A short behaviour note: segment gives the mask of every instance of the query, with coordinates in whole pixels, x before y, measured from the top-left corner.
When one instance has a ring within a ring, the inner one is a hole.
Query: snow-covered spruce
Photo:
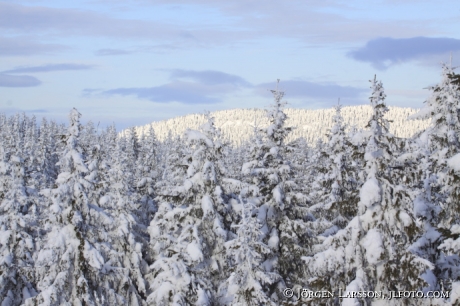
[[[370,100],[374,112],[368,124],[371,134],[366,146],[365,161],[366,181],[361,188],[358,206],[358,215],[343,229],[325,239],[323,243],[317,247],[319,251],[312,256],[304,257],[310,279],[310,287],[315,290],[328,290],[333,291],[345,287],[347,291],[360,290],[369,291],[381,291],[389,295],[389,291],[406,290],[421,290],[426,284],[422,276],[427,270],[432,269],[432,264],[408,250],[410,246],[418,238],[421,230],[416,222],[413,211],[413,205],[397,173],[390,168],[394,165],[394,154],[391,150],[393,137],[389,132],[389,124],[384,115],[388,111],[384,102],[385,96],[382,84],[375,79],[371,81],[372,94]],[[363,303],[365,299],[354,298],[342,300],[342,305],[354,305],[358,303]]]
[[[40,225],[47,234],[38,241],[39,252],[35,256],[35,266],[36,288],[39,294],[25,301],[25,305],[61,305],[65,304],[88,305],[112,305],[125,303],[121,288],[124,274],[113,268],[106,258],[107,254],[111,252],[111,245],[106,243],[103,226],[111,222],[106,213],[88,195],[93,194],[94,164],[86,160],[79,142],[80,131],[79,112],[74,108],[70,114],[70,124],[65,139],[66,145],[59,161],[60,172],[56,181],[56,188],[51,190],[43,190],[42,193],[50,202],[41,216]]]
[[[260,222],[255,214],[257,211],[253,198],[246,199],[244,190],[240,197],[242,209],[242,216],[240,224],[234,226],[237,227],[237,237],[225,243],[226,251],[231,263],[229,265],[228,269],[231,274],[221,285],[219,289],[219,305],[236,305],[240,306],[261,305],[276,305],[267,295],[268,291],[267,288],[281,278],[277,273],[265,271],[263,261],[265,255],[271,252],[270,247],[260,240],[262,232],[260,230]]]
[[[309,210],[315,218],[314,228],[317,233],[322,236],[329,236],[347,225],[350,220],[356,215],[358,196],[358,184],[351,157],[352,153],[352,146],[345,132],[345,128],[341,114],[341,105],[335,106],[336,114],[333,118],[334,124],[329,133],[327,143],[323,144],[319,140],[316,150],[316,162],[313,164],[314,178],[309,196],[310,204]]]
[[[460,76],[454,72],[454,68],[449,65],[443,64],[442,69],[442,78],[440,83],[430,88],[432,93],[425,103],[425,108],[412,117],[416,119],[432,119],[429,127],[418,135],[417,140],[420,148],[418,154],[422,157],[418,168],[424,173],[423,182],[423,188],[417,189],[417,212],[423,218],[426,229],[424,236],[419,240],[417,247],[418,252],[433,262],[436,266],[435,273],[436,278],[432,278],[431,287],[439,289],[453,289],[460,280],[460,258],[458,254],[458,248],[453,243],[457,238],[456,228],[460,223],[459,205],[460,201],[460,174],[458,170],[460,147],[459,137],[460,129]]]
[[[252,159],[243,164],[242,172],[246,177],[252,191],[251,196],[258,198],[258,218],[261,223],[262,241],[269,246],[271,252],[264,254],[263,264],[265,271],[279,274],[281,278],[269,288],[267,293],[274,303],[280,303],[283,298],[282,291],[285,286],[301,285],[303,274],[303,267],[300,257],[307,254],[308,238],[306,225],[304,221],[305,211],[294,199],[300,198],[298,202],[302,201],[303,196],[296,196],[296,188],[290,163],[286,158],[286,154],[291,148],[285,144],[285,138],[293,128],[284,126],[287,117],[283,110],[285,103],[282,99],[285,93],[277,89],[272,91],[274,98],[274,103],[267,113],[270,124],[267,128],[261,130],[263,138],[254,142],[254,147],[250,150]]]
[[[9,168],[4,162],[1,170],[3,175],[8,177],[7,191],[3,194],[0,206],[0,299],[1,305],[21,305],[29,297],[36,295],[36,291],[34,287],[34,274],[33,255],[35,252],[35,246],[33,232],[36,228],[37,224],[37,219],[36,194],[31,190],[26,188],[24,178],[25,172],[22,158],[16,155],[10,157]]]
[[[175,174],[183,177],[174,177],[172,184],[161,183],[162,189],[158,191],[158,197],[159,209],[150,225],[149,230],[154,261],[148,278],[150,285],[150,294],[147,301],[157,305],[168,305],[172,304],[183,305],[211,305],[215,303],[217,288],[220,282],[225,276],[224,244],[227,239],[227,231],[224,227],[223,215],[227,208],[223,191],[220,184],[224,171],[221,166],[221,159],[222,145],[219,139],[219,134],[211,117],[201,128],[201,131],[189,130],[183,135],[187,143],[187,152],[178,156],[171,161],[178,163]]]
[[[156,209],[154,201],[154,186],[158,178],[158,154],[157,149],[158,143],[153,128],[150,128],[148,135],[142,135],[139,146],[139,157],[136,164],[136,182],[135,186],[138,197],[137,201],[143,208],[143,210],[149,212],[143,216],[143,222],[149,222],[151,219]]]

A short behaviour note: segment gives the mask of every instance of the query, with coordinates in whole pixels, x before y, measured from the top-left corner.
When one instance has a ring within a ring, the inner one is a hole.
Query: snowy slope
[[[217,127],[221,129],[223,137],[232,143],[237,145],[249,138],[252,134],[254,123],[261,127],[267,126],[268,124],[264,109],[233,109],[231,110],[216,111],[211,113],[215,118],[215,123]],[[287,142],[303,136],[309,143],[314,144],[318,137],[325,139],[325,135],[332,125],[332,117],[334,113],[334,109],[329,109],[312,110],[304,109],[285,109],[288,118],[286,122],[287,126],[292,126],[297,128],[289,134]],[[147,134],[150,125],[152,126],[159,140],[163,140],[167,137],[169,130],[174,135],[182,135],[187,128],[196,129],[205,122],[205,116],[202,114],[192,114],[183,116],[157,122],[153,122],[149,125],[135,127],[138,135]],[[402,137],[409,137],[428,126],[430,120],[406,120],[409,116],[416,113],[417,109],[397,107],[389,107],[387,118],[394,121],[391,125],[391,131],[395,136]],[[372,112],[371,106],[367,105],[349,106],[342,108],[342,114],[345,122],[349,127],[354,125],[358,128],[364,128],[367,124]]]

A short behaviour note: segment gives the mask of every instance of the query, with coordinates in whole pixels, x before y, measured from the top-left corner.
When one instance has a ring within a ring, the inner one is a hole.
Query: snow
[[[232,210],[233,211],[238,214],[240,214],[242,210],[242,204],[238,201],[235,199],[230,199],[230,206]]]
[[[186,191],[190,190],[193,186],[193,181],[189,179],[188,179],[184,181],[184,183],[183,187],[185,191]]]
[[[363,185],[360,191],[360,204],[369,207],[376,203],[380,202],[381,198],[381,191],[378,180],[376,178],[372,177],[366,181]]]
[[[460,153],[459,153],[448,159],[447,163],[450,168],[457,172],[460,172]]]
[[[397,157],[396,160],[400,162],[413,161],[414,161],[418,158],[418,154],[408,152],[410,153],[404,153]]]
[[[416,113],[412,115],[411,115],[406,119],[410,120],[416,120],[425,119],[429,118],[431,114],[433,111],[431,107],[425,107],[421,109]]]
[[[11,162],[18,163],[22,163],[22,159],[18,156],[15,156],[15,155],[11,157],[10,160]]]
[[[174,285],[167,281],[161,284],[148,298],[148,303],[152,303],[154,305],[160,305],[164,304],[164,297],[171,296],[173,292],[174,294],[175,289]]]
[[[11,231],[9,230],[4,230],[0,231],[0,244],[2,245],[6,245],[11,235]]]
[[[233,145],[241,145],[253,135],[254,125],[254,121],[256,120],[260,128],[267,127],[269,123],[264,109],[233,109],[231,110],[215,111],[209,114],[215,118],[215,124],[222,132],[222,136]],[[332,108],[315,110],[311,109],[303,109],[285,108],[285,112],[287,116],[286,126],[298,127],[286,136],[286,143],[302,137],[306,139],[309,144],[313,145],[318,137],[321,137],[324,141],[327,128],[333,125],[333,117],[336,111]],[[151,126],[154,129],[158,139],[162,141],[166,139],[171,131],[173,137],[179,135],[183,135],[187,128],[198,129],[206,120],[204,115],[191,114],[178,118],[172,118],[167,120],[159,121],[143,126],[136,127],[137,135],[147,135]],[[416,120],[408,121],[407,116],[419,111],[415,109],[389,106],[388,118],[394,120],[391,127],[392,133],[399,137],[409,137],[413,135],[417,132],[426,128],[429,124],[429,120]],[[346,106],[342,107],[341,112],[346,126],[354,126],[363,127],[367,124],[372,111],[370,105],[361,105],[357,106]],[[364,133],[359,134],[355,140],[363,141],[368,136],[364,135],[369,132],[364,130]],[[124,135],[126,130],[119,133]]]
[[[104,261],[102,256],[97,249],[94,248],[91,244],[86,241],[85,242],[83,254],[89,265],[98,270],[100,270],[104,265]]]
[[[78,171],[82,173],[86,173],[88,172],[88,168],[84,165],[83,158],[81,154],[75,150],[72,150],[70,153],[74,162],[74,164],[77,170]]]
[[[366,258],[369,263],[375,265],[382,259],[380,258],[384,251],[383,246],[383,242],[381,234],[377,229],[371,229],[367,232],[366,236],[362,239],[361,244],[366,252]]]
[[[200,247],[197,243],[193,242],[189,244],[188,244],[186,249],[187,253],[193,261],[199,261],[203,260],[203,255],[201,251]]]
[[[370,136],[371,134],[371,132],[367,130],[362,130],[355,133],[350,140],[355,145],[359,145],[365,143]]]
[[[270,235],[270,237],[267,243],[267,244],[271,249],[276,250],[278,249],[279,245],[279,240],[278,231],[275,229],[273,229]]]
[[[202,288],[198,288],[197,293],[197,297],[198,297],[195,305],[200,306],[205,306],[210,304],[209,301],[208,295],[206,293]]]
[[[0,173],[2,174],[6,174],[9,168],[7,163],[4,162],[0,162]]]
[[[455,224],[451,226],[450,230],[452,234],[460,234],[460,225],[456,224]]]
[[[58,176],[57,180],[56,181],[57,184],[63,184],[67,182],[72,176],[73,175],[69,172],[61,172]]]
[[[102,206],[106,205],[107,204],[108,204],[111,199],[111,197],[107,195],[103,196],[99,199],[99,204]]]
[[[460,282],[453,282],[452,285],[452,289],[450,293],[450,301],[449,299],[450,305],[457,305],[457,304],[460,300]]]
[[[242,167],[242,173],[246,175],[251,173],[252,169],[254,169],[257,165],[257,161],[252,161],[248,162],[245,162]]]
[[[38,255],[37,260],[36,260],[38,264],[43,264],[52,261],[54,257],[54,253],[53,250],[47,249],[49,250],[44,250],[40,251]]]
[[[206,195],[202,197],[201,207],[203,211],[203,216],[212,215],[214,214],[214,203],[212,199],[209,195]]]
[[[363,282],[360,278],[356,277],[350,284],[348,284],[346,288],[344,293],[341,294],[344,296],[351,296],[355,292],[363,291]],[[358,299],[353,297],[348,297],[350,298],[343,298],[341,306],[360,306],[361,304]]]
[[[284,197],[283,192],[278,184],[273,190],[273,197],[277,204],[281,206],[281,209],[283,209],[283,203]]]
[[[399,218],[403,225],[406,227],[410,226],[412,224],[412,220],[410,216],[404,211],[400,211],[399,214]]]
[[[185,136],[188,142],[198,141],[202,141],[209,147],[213,147],[213,142],[201,132],[196,130],[192,130],[188,129],[185,133]]]

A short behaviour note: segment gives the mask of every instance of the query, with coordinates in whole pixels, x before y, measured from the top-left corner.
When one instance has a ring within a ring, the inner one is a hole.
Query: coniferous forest
[[[210,114],[198,130],[187,129],[181,136],[171,135],[160,141],[152,128],[139,136],[134,127],[119,135],[113,125],[100,132],[91,122],[82,126],[77,109],[71,110],[67,126],[22,115],[0,116],[0,301],[2,306],[15,305],[293,305],[460,305],[460,77],[449,65],[443,65],[440,83],[431,88],[424,108],[410,119],[430,119],[430,126],[410,137],[402,138],[390,134],[391,118],[387,116],[386,96],[382,82],[375,78],[370,82],[369,101],[373,111],[366,126],[348,128],[344,122],[340,104],[334,108],[333,124],[325,138],[311,145],[303,138],[287,141],[294,128],[287,125],[282,90],[272,90],[274,101],[265,113],[270,125],[262,128],[255,123],[250,139],[237,146],[225,141]]]

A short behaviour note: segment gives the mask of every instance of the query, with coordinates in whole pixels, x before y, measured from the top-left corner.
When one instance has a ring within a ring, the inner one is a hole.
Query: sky
[[[274,1],[270,0],[91,0],[85,1],[37,0],[0,0],[0,111],[9,115],[19,112],[65,122],[73,106],[81,112],[83,121],[91,120],[102,127],[113,123],[120,129],[193,113],[238,108],[264,108],[272,103],[271,90],[276,88],[276,81],[280,78],[279,89],[284,90],[288,107],[315,109],[332,107],[339,100],[342,105],[368,104],[370,80],[375,76],[384,83],[387,105],[420,108],[431,93],[426,88],[440,81],[441,63],[460,65],[460,7],[455,0],[383,0],[379,1],[303,0]]]

